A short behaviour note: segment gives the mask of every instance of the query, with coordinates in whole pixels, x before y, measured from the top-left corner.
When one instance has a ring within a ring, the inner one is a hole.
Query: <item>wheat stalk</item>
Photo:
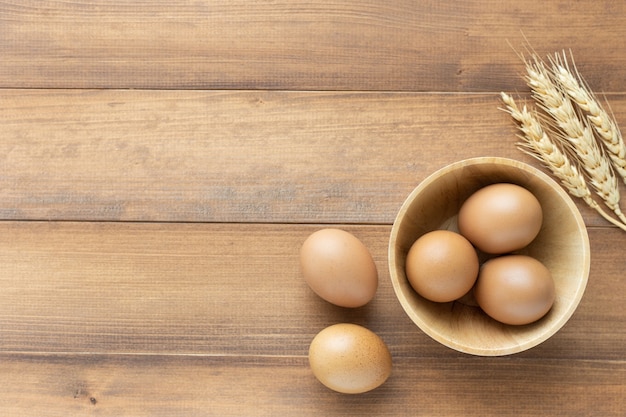
[[[506,105],[506,110],[517,123],[522,135],[519,135],[523,142],[517,144],[519,149],[542,162],[561,183],[570,194],[581,199],[608,221],[626,231],[626,225],[613,218],[592,198],[592,194],[587,185],[584,177],[570,161],[567,155],[559,149],[544,130],[537,116],[531,113],[525,105],[520,109],[512,97],[505,93],[501,93],[502,100]]]
[[[626,184],[626,145],[619,129],[613,118],[609,114],[601,105],[595,96],[583,81],[578,72],[576,70],[576,77],[570,68],[564,52],[562,57],[557,54],[551,61],[554,75],[557,80],[571,100],[586,114],[587,119],[596,132],[598,137],[604,145],[616,171],[621,177]]]
[[[554,135],[556,140],[564,141],[571,146],[580,166],[585,170],[591,186],[604,202],[616,215],[626,225],[626,217],[619,208],[620,198],[618,183],[610,163],[604,156],[590,128],[584,121],[580,119],[572,103],[553,78],[553,74],[548,70],[542,61],[535,57],[531,60],[526,62],[527,82],[533,92],[533,96],[542,107],[553,119],[562,134]]]

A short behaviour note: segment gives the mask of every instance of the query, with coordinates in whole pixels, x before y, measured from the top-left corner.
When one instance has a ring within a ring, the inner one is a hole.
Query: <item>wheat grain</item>
[[[591,198],[591,193],[586,184],[584,178],[578,171],[569,161],[568,157],[553,143],[543,129],[537,117],[530,113],[525,105],[520,110],[512,97],[504,93],[501,93],[502,100],[507,106],[507,111],[518,123],[518,127],[523,135],[519,137],[525,141],[517,144],[520,149],[542,161],[562,183],[569,192],[573,195],[584,199]]]
[[[557,54],[551,59],[552,65],[552,69],[555,78],[572,101],[586,114],[586,118],[594,129],[598,137],[604,145],[613,166],[626,184],[626,145],[619,129],[615,121],[601,105],[592,92],[584,82],[576,70],[576,75],[570,70],[566,55],[564,52],[562,56]]]
[[[581,199],[608,221],[626,231],[626,226],[606,213],[596,201],[592,199],[592,194],[587,185],[584,177],[570,161],[567,155],[559,149],[544,130],[537,116],[529,111],[525,105],[520,109],[513,98],[505,93],[501,93],[501,97],[506,106],[505,111],[510,114],[517,123],[522,135],[518,135],[523,141],[517,144],[519,149],[542,162],[561,183],[570,194]]]
[[[604,156],[590,128],[584,121],[580,119],[572,103],[565,93],[561,90],[550,72],[542,61],[535,57],[530,61],[526,61],[527,77],[527,82],[533,92],[533,96],[542,107],[553,119],[560,131],[554,138],[567,143],[573,148],[575,156],[578,160],[578,165],[585,170],[590,183],[595,192],[623,223],[626,223],[626,217],[619,208],[620,198],[618,183],[610,163]]]

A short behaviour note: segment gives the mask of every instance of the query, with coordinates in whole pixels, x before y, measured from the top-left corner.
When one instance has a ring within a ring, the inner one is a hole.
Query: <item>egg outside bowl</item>
[[[452,349],[469,354],[481,356],[500,356],[518,353],[539,345],[557,332],[569,319],[577,308],[586,287],[590,265],[590,249],[587,230],[579,211],[569,195],[550,177],[532,166],[510,159],[494,157],[481,157],[456,162],[433,173],[417,186],[404,202],[397,215],[391,231],[388,256],[391,279],[395,293],[401,305],[412,321],[431,338]],[[525,249],[515,252],[535,257],[550,269],[556,287],[556,298],[550,311],[538,321],[527,325],[515,326],[502,324],[489,317],[477,306],[470,293],[459,300],[446,303],[431,302],[417,294],[410,285],[405,272],[406,256],[412,244],[422,235],[432,230],[443,229],[458,231],[456,220],[461,205],[472,193],[487,185],[502,182],[517,184],[531,191],[541,203],[544,217],[542,227],[537,237]]]

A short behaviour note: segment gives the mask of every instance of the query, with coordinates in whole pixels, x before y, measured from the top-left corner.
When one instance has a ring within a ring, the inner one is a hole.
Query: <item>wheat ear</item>
[[[618,183],[610,163],[604,156],[589,126],[580,120],[570,99],[563,93],[542,61],[536,58],[531,61],[526,61],[527,77],[527,82],[533,92],[533,96],[541,105],[544,110],[552,117],[562,134],[554,135],[556,140],[560,140],[569,144],[575,150],[574,154],[579,160],[579,164],[586,172],[590,183],[594,190],[623,223],[626,223],[626,217],[619,208],[620,198]]]
[[[558,55],[551,59],[553,72],[555,77],[573,102],[585,113],[588,120],[595,131],[598,137],[604,145],[615,169],[626,184],[626,145],[619,129],[616,123],[609,113],[604,109],[576,71],[576,77],[570,68],[564,52],[562,57]]]
[[[559,149],[544,130],[536,115],[532,114],[525,105],[520,109],[512,97],[505,93],[501,93],[501,97],[506,106],[505,110],[517,122],[519,130],[523,133],[519,136],[523,141],[517,144],[519,149],[542,162],[561,183],[570,194],[581,199],[608,221],[626,231],[626,225],[611,217],[592,197],[591,192],[587,186],[584,177],[570,161],[566,154]]]

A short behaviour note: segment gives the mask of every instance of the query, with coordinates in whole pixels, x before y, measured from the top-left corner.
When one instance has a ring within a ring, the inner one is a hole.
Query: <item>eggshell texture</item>
[[[523,255],[506,255],[486,261],[481,268],[474,292],[477,303],[491,317],[505,324],[520,325],[532,323],[545,315],[551,308],[555,299],[555,286],[549,270],[539,261],[531,257]]]
[[[392,360],[391,355],[384,341],[372,331],[356,324],[341,323],[327,327],[316,335],[310,345],[309,352],[309,363],[315,377],[325,386],[340,393],[353,394],[363,393],[376,388],[383,384],[391,374],[392,366]]]
[[[465,238],[459,234],[448,230],[436,230],[423,235],[414,242],[407,255],[406,264],[406,274],[409,281],[414,290],[423,297],[436,302],[447,302],[455,300],[466,294],[473,286],[478,276],[479,262],[477,254],[471,243]]]
[[[498,183],[481,188],[470,196],[462,205],[458,217],[458,225],[460,233],[482,251],[491,254],[502,254],[520,249],[529,244],[538,234],[542,226],[543,216],[541,205],[535,196],[528,190],[518,185],[505,183]]]
[[[363,243],[353,235],[345,231],[337,229],[323,229],[315,232],[308,237],[303,244],[300,251],[300,261],[302,273],[305,280],[312,290],[322,298],[329,302],[342,307],[360,307],[369,302],[375,295],[378,285],[378,275],[376,266],[370,253]]]

